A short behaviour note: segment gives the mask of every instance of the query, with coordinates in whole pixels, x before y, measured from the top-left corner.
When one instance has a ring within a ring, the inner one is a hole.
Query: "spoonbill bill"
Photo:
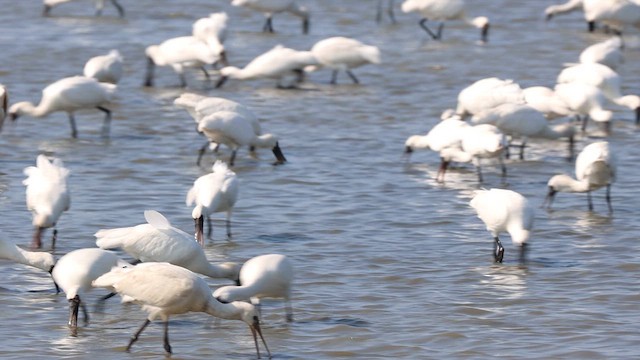
[[[26,187],[26,202],[28,210],[32,213],[32,223],[35,228],[32,243],[32,248],[42,248],[41,236],[44,229],[53,227],[52,248],[55,248],[55,244],[57,237],[57,230],[55,227],[61,214],[70,208],[70,192],[67,185],[67,178],[70,172],[64,165],[61,159],[55,158],[50,161],[45,155],[41,154],[36,158],[36,166],[29,166],[24,169],[24,174],[28,177],[22,182]]]
[[[148,210],[143,213],[148,224],[142,224],[132,227],[109,229],[102,229],[95,233],[96,245],[103,249],[114,249],[119,248],[141,262],[167,262],[213,278],[227,278],[237,282],[240,266],[234,263],[214,264],[209,262],[203,249],[194,239],[194,237],[177,228],[173,227],[163,215],[153,210]]]
[[[77,138],[77,132],[74,114],[76,110],[95,108],[105,113],[102,130],[103,136],[108,136],[110,129],[111,111],[103,105],[111,101],[116,89],[116,85],[107,83],[101,83],[94,79],[83,76],[74,76],[61,79],[45,87],[42,92],[42,97],[39,104],[35,106],[30,102],[25,101],[16,103],[11,106],[9,110],[10,117],[14,122],[20,116],[25,114],[34,117],[43,117],[51,113],[59,111],[63,111],[68,113],[71,129],[71,137]]]
[[[548,182],[548,192],[545,202],[550,208],[556,194],[560,192],[587,193],[588,205],[589,211],[593,211],[593,206],[591,196],[591,192],[606,186],[606,199],[609,210],[609,213],[613,211],[610,194],[611,184],[615,181],[617,168],[615,155],[611,150],[607,141],[601,141],[590,144],[583,149],[576,159],[575,170],[576,180],[566,174],[554,175]]]
[[[488,18],[483,16],[472,18],[467,17],[465,11],[465,0],[405,0],[401,6],[403,13],[418,12],[423,17],[418,24],[435,40],[441,40],[444,22],[450,20],[461,20],[468,24],[481,30],[481,41],[484,43],[488,41],[488,37],[490,24]],[[428,19],[440,22],[436,33],[426,25]]]
[[[214,298],[208,284],[201,278],[187,269],[167,263],[142,263],[130,268],[116,268],[93,281],[93,286],[106,288],[128,298],[141,305],[149,315],[143,324],[132,337],[126,348],[127,353],[143,331],[155,319],[160,318],[164,323],[164,333],[163,342],[166,353],[171,355],[172,351],[169,341],[168,332],[169,316],[191,312],[203,312],[218,318],[242,321],[248,325],[253,336],[258,358],[260,358],[260,352],[256,335],[259,335],[267,352],[267,356],[271,359],[271,355],[261,330],[259,314],[254,305],[244,302],[234,302],[223,304]]]
[[[534,221],[534,211],[528,200],[523,196],[515,191],[503,189],[484,189],[475,191],[474,196],[470,202],[470,206],[475,209],[478,217],[485,223],[487,231],[491,233],[494,239],[494,260],[498,263],[502,263],[504,254],[504,248],[499,238],[499,234],[505,232],[509,233],[513,243],[519,245],[520,251],[519,259],[523,264],[526,260],[527,243],[530,237]]]
[[[302,19],[302,33],[307,34],[309,30],[309,20],[310,16],[307,8],[299,5],[296,0],[234,0],[230,3],[234,6],[244,7],[256,11],[264,13],[266,17],[266,21],[263,27],[263,32],[268,32],[273,33],[274,31],[272,20],[273,14],[287,12]]]
[[[239,182],[234,172],[228,168],[227,164],[220,160],[217,160],[212,167],[213,172],[202,176],[195,180],[193,185],[187,193],[186,202],[187,206],[195,205],[192,212],[192,217],[195,221],[196,239],[204,247],[204,238],[203,234],[204,220],[206,218],[208,226],[207,238],[211,238],[212,227],[210,217],[212,213],[219,212],[226,212],[226,221],[227,239],[230,240],[232,236],[231,231],[231,214],[238,197],[239,189]]]
[[[84,76],[95,79],[100,82],[104,82],[108,83],[117,84],[121,78],[123,73],[123,59],[118,50],[112,50],[106,55],[96,56],[88,60],[84,67],[83,72]]]
[[[251,300],[252,304],[260,305],[260,298],[284,298],[286,318],[288,322],[293,321],[293,314],[291,304],[291,289],[294,276],[293,266],[290,261],[285,255],[277,254],[269,254],[253,257],[244,263],[240,271],[240,286],[226,286],[218,288],[214,291],[213,296],[221,302],[226,303],[234,301],[247,300]]]
[[[61,257],[53,268],[52,275],[55,282],[64,292],[69,303],[69,319],[68,324],[75,336],[77,329],[78,310],[81,306],[84,315],[85,323],[88,323],[89,317],[85,306],[81,299],[86,293],[92,290],[92,282],[100,276],[110,271],[114,267],[132,266],[121,259],[115,254],[109,251],[96,248],[84,248],[72,251]]]
[[[366,64],[380,64],[380,52],[378,47],[364,44],[357,40],[344,37],[333,37],[319,41],[311,48],[311,52],[316,58],[319,65],[315,66],[311,65],[309,68],[313,69],[325,67],[333,70],[331,80],[331,84],[335,84],[337,80],[338,71],[345,71],[355,84],[359,83],[358,79],[351,70]]]

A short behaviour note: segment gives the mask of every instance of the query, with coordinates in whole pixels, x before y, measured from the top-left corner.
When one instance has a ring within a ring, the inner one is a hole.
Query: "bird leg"
[[[200,67],[204,74],[207,81],[211,80],[210,79],[210,76],[208,72],[204,66],[202,66]]]
[[[183,72],[178,74],[179,75],[180,83],[180,87],[185,88],[187,87],[186,79],[184,74]]]
[[[268,16],[265,23],[263,27],[263,32],[266,32],[273,33],[274,31],[272,24],[272,17],[270,16]]]
[[[610,192],[611,184],[608,184],[606,190],[606,200],[608,205],[609,211],[610,214],[611,212],[612,214],[613,210],[611,202]]]
[[[479,160],[476,160],[476,167],[478,178],[478,182],[481,183],[483,182],[483,178],[481,169],[480,162]]]
[[[591,191],[588,191],[587,194],[588,203],[588,207],[589,211],[593,211],[593,207],[591,195]]]
[[[80,299],[78,295],[77,295],[73,298],[68,300],[69,302],[69,315],[68,326],[74,330],[77,328],[77,324],[78,312],[81,300]]]
[[[101,106],[96,106],[98,107],[96,108],[105,113],[105,117],[103,123],[102,131],[102,135],[106,137],[109,135],[110,131],[111,116],[111,112],[110,110],[106,108]]]
[[[256,332],[259,335],[265,347],[269,360],[272,357],[268,347],[261,330],[258,316],[254,316],[254,320],[252,325],[250,325],[250,329],[253,337],[257,353],[257,359],[261,358],[257,340]]]
[[[582,117],[582,121],[581,128],[582,132],[585,132],[586,130],[589,118],[589,117],[590,116],[586,115]]]
[[[498,237],[494,237],[495,242],[494,243],[494,259],[496,263],[502,263],[503,259],[504,252],[504,248],[501,243]]]
[[[426,21],[427,23],[428,19],[424,18],[420,20],[419,24],[434,40],[438,40],[438,35],[433,33],[433,31],[426,26]]]
[[[139,329],[131,338],[131,339],[127,346],[125,351],[129,353],[130,349],[134,342],[135,342],[138,340],[139,336],[142,332],[149,324],[151,321],[148,319],[146,319],[142,326]]]
[[[170,344],[169,345],[168,326],[169,322],[168,319],[164,322],[164,335],[163,340],[164,344],[164,348],[167,354],[170,355],[172,352]]]
[[[147,57],[147,70],[145,78],[144,86],[151,87],[153,86],[154,71],[155,67],[155,63],[151,57]]]
[[[71,134],[72,138],[77,138],[77,130],[75,120],[73,115],[70,111],[69,115],[69,119],[71,130]]]
[[[209,144],[208,140],[206,144],[200,148],[196,164],[198,165],[196,166],[200,166],[201,160],[207,149],[209,145]]]
[[[501,167],[501,175],[503,179],[507,176],[507,169],[503,159],[501,155],[499,158],[499,162]]]
[[[520,151],[519,156],[520,160],[524,160],[524,153],[526,145],[526,140],[523,140],[523,141],[520,146]]]
[[[292,308],[291,303],[287,298],[285,301],[285,310],[286,318],[287,322],[293,322],[293,312]]]
[[[229,166],[233,166],[235,161],[237,150],[238,149],[234,149],[233,151],[232,149],[232,153],[229,161]]]
[[[350,70],[346,70],[346,72],[352,80],[354,83],[355,84],[359,84],[359,80],[357,78]]]
[[[122,18],[126,15],[125,14],[123,7],[115,0],[111,0],[111,2],[116,8],[118,12],[120,17]]]
[[[334,70],[332,71],[332,75],[331,79],[330,84],[336,84],[337,82],[337,80],[338,70]]]
[[[215,86],[216,90],[217,88],[221,88],[226,81],[227,81],[228,77],[226,76],[221,76]]]
[[[526,261],[526,255],[528,248],[527,243],[522,243],[520,247],[520,256],[519,260],[521,264],[524,264]]]
[[[57,238],[57,234],[58,232],[56,228],[54,228],[52,232],[52,249],[55,249],[55,245]]]
[[[279,143],[276,143],[276,144],[272,150],[273,153],[276,158],[276,163],[275,161],[274,165],[280,165],[286,162],[287,161],[279,145]]]
[[[229,216],[228,216],[226,220],[227,239],[229,241],[230,241],[232,237],[231,228],[231,222]]]
[[[444,22],[441,22],[438,27],[438,29],[436,35],[437,36],[436,40],[441,40],[442,38],[442,31],[444,27]]]
[[[444,182],[444,176],[449,163],[448,161],[444,160],[444,158],[441,158],[441,163],[436,177],[436,181],[441,183]]]
[[[41,237],[43,229],[44,228],[36,226],[34,232],[32,240],[32,247],[37,249],[41,248],[42,244],[41,243]]]

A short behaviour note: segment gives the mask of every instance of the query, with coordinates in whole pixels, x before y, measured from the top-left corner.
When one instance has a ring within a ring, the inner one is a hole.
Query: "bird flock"
[[[185,110],[194,119],[196,132],[205,138],[192,166],[201,167],[208,149],[217,157],[210,172],[193,180],[193,186],[185,191],[185,204],[191,208],[194,229],[191,234],[173,226],[165,216],[155,210],[139,209],[147,222],[126,227],[95,229],[96,247],[73,250],[56,260],[50,252],[43,250],[43,232],[52,227],[51,250],[55,250],[56,240],[65,241],[55,224],[71,206],[71,190],[66,182],[73,172],[56,156],[37,155],[35,166],[25,166],[26,208],[32,213],[33,235],[29,251],[6,239],[0,239],[0,257],[50,272],[56,288],[64,292],[69,303],[69,328],[78,336],[78,314],[81,309],[87,324],[90,316],[81,297],[96,287],[110,291],[101,302],[118,293],[124,302],[139,303],[149,316],[130,340],[126,348],[129,352],[149,323],[158,318],[164,322],[163,350],[172,354],[168,333],[169,317],[190,312],[203,312],[218,318],[243,321],[249,327],[260,359],[259,337],[269,359],[271,355],[261,325],[260,298],[278,298],[284,300],[286,321],[293,322],[292,291],[295,270],[290,258],[282,254],[261,254],[242,263],[210,263],[204,250],[213,236],[211,216],[219,211],[226,214],[226,241],[233,241],[231,215],[241,196],[240,176],[233,171],[241,148],[246,148],[253,156],[260,147],[272,150],[278,170],[286,173],[287,162],[278,136],[263,130],[259,116],[249,106],[224,98],[224,84],[229,80],[274,79],[277,87],[295,89],[306,81],[305,74],[326,68],[331,70],[330,84],[338,86],[338,74],[343,71],[356,86],[377,86],[361,82],[352,70],[367,64],[381,64],[385,58],[378,48],[346,36],[328,37],[300,51],[279,44],[243,66],[232,66],[225,47],[231,17],[220,11],[194,21],[191,34],[184,34],[149,45],[139,57],[146,58],[146,73],[140,77],[142,87],[158,86],[154,76],[159,67],[170,67],[179,77],[179,87],[187,88],[187,69],[199,69],[217,96],[207,96],[184,90],[171,104]],[[443,183],[451,163],[471,163],[475,166],[479,187],[469,203],[494,239],[493,262],[503,263],[506,251],[499,237],[505,231],[519,248],[519,262],[525,265],[534,228],[534,202],[513,190],[498,188],[486,189],[481,163],[497,161],[502,179],[508,178],[507,165],[513,147],[519,148],[519,161],[525,161],[525,149],[536,139],[567,140],[569,160],[575,161],[575,175],[558,174],[548,180],[544,206],[550,209],[558,192],[587,193],[588,210],[594,210],[591,192],[605,187],[608,212],[613,213],[610,190],[617,177],[615,149],[605,140],[590,142],[574,157],[577,138],[588,139],[589,120],[599,124],[604,138],[613,132],[614,110],[620,107],[633,111],[636,124],[640,123],[640,96],[622,93],[623,78],[615,71],[623,67],[624,32],[640,25],[640,4],[630,1],[574,0],[544,9],[548,21],[568,12],[584,10],[589,32],[603,26],[611,38],[586,48],[572,64],[559,64],[555,87],[536,86],[523,89],[516,80],[499,78],[489,74],[460,90],[455,109],[442,109],[442,120],[423,134],[409,136],[404,144],[406,162],[414,151],[433,150],[441,158],[436,181]],[[105,54],[87,60],[81,75],[65,77],[43,88],[39,103],[12,100],[10,85],[0,85],[0,131],[6,116],[13,122],[20,117],[44,117],[55,112],[67,112],[73,139],[79,137],[74,113],[80,110],[97,109],[104,114],[102,135],[109,138],[112,114],[111,104],[117,101],[118,84],[125,72],[126,60],[116,48]],[[457,21],[480,30],[480,43],[466,45],[475,47],[489,42],[489,16],[469,17],[463,0],[404,0],[400,6],[402,12],[419,14],[417,31],[424,30],[432,41],[444,41],[444,22]],[[302,19],[302,36],[309,33],[313,14],[296,0],[232,0],[231,5],[261,12],[266,18],[262,31],[277,34],[274,17],[284,12]],[[375,20],[382,23],[385,11],[392,23],[396,23],[393,0],[378,2]],[[43,16],[63,16],[65,0],[44,0]],[[234,283],[212,290],[202,276],[229,280]],[[121,3],[111,0],[120,18],[126,15]],[[96,17],[103,14],[105,1],[96,1]]]

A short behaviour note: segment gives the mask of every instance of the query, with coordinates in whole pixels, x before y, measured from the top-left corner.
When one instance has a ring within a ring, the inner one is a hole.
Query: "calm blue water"
[[[594,194],[595,212],[587,212],[585,195],[559,194],[552,212],[537,208],[528,266],[517,266],[517,251],[505,236],[505,264],[492,265],[490,236],[467,203],[478,185],[473,167],[467,165],[451,170],[444,185],[434,181],[439,161],[435,153],[415,153],[408,164],[401,154],[406,137],[426,132],[438,121],[441,111],[455,106],[458,92],[478,79],[491,76],[514,79],[523,86],[552,85],[563,63],[576,61],[582,48],[606,38],[603,33],[589,34],[579,13],[544,22],[543,9],[554,1],[470,1],[470,16],[487,15],[493,24],[488,45],[477,45],[478,32],[458,22],[445,25],[443,42],[431,42],[417,24],[417,14],[402,14],[396,1],[397,24],[374,23],[376,1],[350,0],[305,1],[312,14],[310,35],[302,36],[299,19],[286,15],[274,18],[275,34],[262,34],[262,15],[230,6],[228,1],[121,1],[128,14],[122,21],[108,3],[102,18],[95,18],[89,1],[72,2],[53,9],[51,18],[42,18],[39,0],[5,2],[0,13],[0,81],[10,90],[10,102],[39,100],[42,88],[60,78],[81,73],[85,60],[116,47],[126,60],[126,75],[119,85],[110,140],[100,138],[101,112],[81,111],[76,116],[80,138],[71,140],[66,115],[58,112],[42,119],[23,117],[15,124],[6,123],[0,138],[0,226],[3,237],[28,246],[32,235],[31,217],[25,206],[22,170],[42,152],[61,158],[71,171],[72,208],[60,218],[56,257],[78,248],[95,246],[93,234],[100,229],[142,224],[144,209],[157,209],[184,231],[192,231],[191,209],[183,203],[188,189],[197,177],[209,171],[215,156],[205,156],[205,167],[194,165],[202,140],[188,114],[171,104],[182,92],[176,75],[166,67],[157,70],[156,88],[143,88],[145,46],[188,33],[194,20],[223,9],[229,14],[228,56],[231,64],[242,65],[279,43],[302,50],[331,35],[349,36],[380,47],[384,64],[355,69],[362,85],[352,85],[342,73],[337,87],[329,85],[330,71],[312,73],[302,90],[275,90],[273,81],[240,82],[231,80],[218,91],[197,71],[187,72],[188,91],[236,100],[252,108],[263,121],[263,130],[277,134],[288,164],[273,168],[270,151],[261,151],[257,161],[241,151],[235,169],[241,182],[240,197],[233,216],[234,242],[225,242],[223,214],[215,217],[214,240],[205,248],[211,261],[243,261],[260,253],[288,254],[297,269],[293,302],[295,323],[285,324],[281,302],[267,302],[263,309],[265,335],[275,359],[393,358],[560,358],[605,359],[638,357],[639,247],[637,168],[639,134],[630,111],[615,108],[613,134],[608,138],[619,157],[619,178],[612,191],[614,214],[609,216],[602,191]],[[137,305],[122,305],[113,298],[100,313],[92,310],[102,290],[85,295],[92,317],[74,338],[67,327],[68,306],[63,294],[55,295],[48,274],[2,260],[0,264],[0,358],[71,358],[138,359],[163,357],[161,324],[151,324],[129,354],[123,351],[131,335],[147,317]],[[245,325],[194,314],[174,318],[169,329],[175,359],[225,358],[244,359],[255,357],[254,343]],[[486,167],[483,188],[502,187],[519,191],[537,206],[543,201],[549,176],[574,169],[566,159],[565,143],[532,140],[525,159],[507,161],[509,176],[503,184],[495,167]],[[633,29],[626,38],[625,63],[620,70],[625,93],[640,93],[640,35]],[[578,150],[599,136],[595,131],[577,139]],[[213,288],[226,282],[207,279]]]

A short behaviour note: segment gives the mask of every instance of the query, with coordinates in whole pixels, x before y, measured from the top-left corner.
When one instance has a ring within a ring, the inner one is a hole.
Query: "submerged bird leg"
[[[449,164],[449,161],[447,161],[443,158],[441,158],[441,163],[436,177],[436,181],[441,183],[444,182],[444,178],[446,170]]]
[[[569,150],[569,155],[568,160],[571,161],[573,160],[574,156],[574,148],[575,140],[573,136],[570,136],[568,140]]]
[[[211,239],[212,237],[212,227],[210,215],[207,215],[207,227],[208,225],[207,239]]]
[[[504,248],[501,243],[498,237],[496,237],[498,236],[494,237],[494,258],[495,262],[500,263],[502,263],[503,259],[504,252]]]
[[[146,319],[142,326],[141,326],[137,332],[132,335],[131,339],[127,346],[125,351],[129,353],[130,349],[134,342],[135,342],[138,340],[139,336],[142,332],[149,324],[151,321],[148,319]]]
[[[115,0],[111,0],[111,2],[116,8],[118,12],[120,17],[124,17],[125,15],[125,13],[123,7]]]
[[[293,312],[290,300],[286,299],[285,302],[285,310],[286,318],[287,322],[293,322]]]
[[[523,141],[520,146],[520,150],[519,155],[520,160],[524,160],[524,153],[526,145],[526,140],[523,140]]]
[[[231,222],[228,216],[226,220],[227,239],[227,240],[231,240],[232,236],[231,231]]]
[[[501,174],[502,178],[505,178],[507,175],[507,169],[503,159],[501,155],[499,158],[499,162],[501,167]]]
[[[34,232],[32,240],[32,247],[37,249],[41,248],[42,244],[41,243],[41,237],[43,229],[44,228],[36,226]]]
[[[179,73],[180,85],[180,87],[185,88],[187,87],[186,79],[184,73]]]
[[[103,136],[108,136],[110,132],[111,115],[111,111],[110,110],[106,108],[101,106],[97,106],[97,108],[101,111],[105,113],[105,117],[103,122],[102,133]]]
[[[611,184],[607,184],[606,191],[606,200],[608,205],[609,211],[609,213],[611,213],[613,212],[613,208],[612,208],[610,192]]]
[[[426,18],[424,18],[420,20],[419,24],[434,40],[438,40],[438,35],[434,34],[433,31],[426,26],[426,22],[429,20]]]
[[[154,71],[155,67],[155,63],[151,57],[147,57],[147,69],[145,77],[144,86],[151,87],[153,86]]]
[[[346,70],[346,72],[352,80],[354,83],[355,84],[359,84],[359,80],[357,78],[350,70]]]
[[[475,164],[477,172],[478,178],[478,182],[481,183],[483,182],[482,170],[481,169],[480,162],[479,160],[475,160]]]
[[[582,116],[582,121],[581,128],[582,132],[585,132],[586,130],[589,118],[588,114],[587,116],[586,114],[583,118]]]
[[[440,40],[442,39],[442,33],[444,26],[444,22],[441,22],[438,27],[437,33],[436,34],[437,38],[435,39]]]
[[[73,298],[68,300],[69,302],[69,315],[68,326],[73,329],[77,328],[77,324],[78,312],[80,304],[81,301],[79,296],[77,295]]]
[[[58,232],[56,228],[54,228],[52,232],[52,249],[55,249],[55,245],[57,238],[57,234]]]
[[[265,23],[263,27],[263,32],[266,32],[273,33],[274,31],[272,24],[272,18],[270,14],[266,19]]]
[[[391,21],[391,23],[396,24],[396,21],[394,13],[393,5],[393,1],[389,1],[388,4],[387,13]]]
[[[80,302],[80,306],[82,310],[84,318],[84,322],[85,326],[89,323],[89,317],[88,312],[84,303],[82,302]]]
[[[591,195],[591,191],[588,191],[587,194],[588,203],[588,207],[589,211],[593,211],[593,207]]]
[[[524,264],[526,261],[526,255],[528,248],[527,243],[522,243],[520,247],[520,251],[519,260],[521,264]]]
[[[252,325],[250,325],[250,329],[253,337],[257,353],[257,359],[261,358],[256,334],[257,333],[260,337],[264,345],[267,352],[267,355],[270,360],[272,357],[266,342],[263,335],[260,327],[259,318],[255,315],[253,320],[254,320]]]
[[[334,70],[332,71],[332,75],[331,79],[330,84],[336,84],[337,82],[337,80],[338,70]]]
[[[207,81],[210,80],[210,76],[208,72],[204,66],[201,66],[200,68],[203,72]]]
[[[232,152],[229,162],[229,166],[233,166],[235,161],[237,150],[238,149],[233,149]]]
[[[201,160],[207,149],[209,145],[209,142],[208,142],[203,146],[201,147],[198,154],[197,160],[196,162],[197,166],[200,166]]]
[[[71,129],[71,134],[72,138],[77,138],[77,130],[75,120],[73,113],[69,112],[69,121]]]
[[[168,318],[164,323],[164,336],[163,338],[164,348],[166,352],[166,353],[170,355],[172,352],[171,347],[169,342],[168,329],[168,325],[169,323]]]
[[[280,147],[278,142],[275,143],[277,144],[273,147],[272,151],[275,157],[276,157],[276,162],[272,165],[279,165],[283,164],[287,161]]]

